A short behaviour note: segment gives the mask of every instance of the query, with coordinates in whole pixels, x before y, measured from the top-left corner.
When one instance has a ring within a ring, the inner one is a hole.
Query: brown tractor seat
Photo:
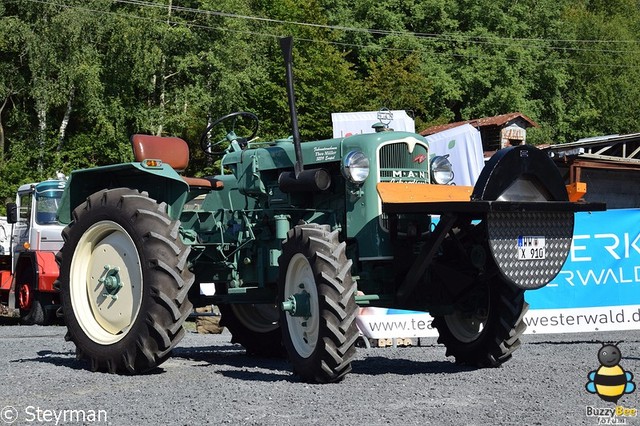
[[[164,163],[170,165],[176,172],[181,173],[186,169],[189,163],[189,147],[186,141],[177,137],[168,137],[140,134],[134,134],[131,139],[135,161],[143,161],[149,159],[155,159],[160,160]],[[214,178],[202,178],[181,176],[184,181],[189,185],[190,189],[211,190],[218,190],[224,187],[223,182]]]

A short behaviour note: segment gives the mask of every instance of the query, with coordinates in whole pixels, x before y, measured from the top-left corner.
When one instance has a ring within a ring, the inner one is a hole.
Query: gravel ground
[[[600,366],[597,357],[600,341],[617,341],[622,352],[621,366],[640,377],[640,348],[637,332],[551,335],[524,335],[522,346],[510,361],[496,369],[473,369],[458,367],[444,356],[444,348],[432,339],[423,339],[419,347],[359,349],[352,371],[340,384],[310,385],[296,381],[286,361],[248,357],[240,347],[230,344],[230,334],[204,335],[189,332],[174,352],[173,357],[152,373],[141,376],[123,376],[89,372],[86,363],[76,360],[74,345],[64,341],[65,327],[18,326],[6,323],[0,327],[0,381],[3,391],[0,397],[0,423],[16,420],[13,424],[81,424],[75,420],[84,415],[85,424],[135,425],[167,424],[174,425],[226,424],[275,425],[433,424],[442,425],[600,425],[610,419],[587,416],[587,407],[614,408],[614,404],[605,402],[585,390],[588,373]],[[627,408],[640,407],[640,390],[622,397],[618,403]],[[611,424],[640,424],[638,417],[614,417]]]

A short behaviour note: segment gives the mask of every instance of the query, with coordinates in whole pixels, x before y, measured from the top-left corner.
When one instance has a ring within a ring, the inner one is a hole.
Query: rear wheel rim
[[[143,288],[143,278],[140,258],[134,241],[122,226],[112,221],[100,221],[89,227],[79,240],[70,268],[70,295],[76,320],[87,336],[98,344],[112,344],[121,340],[128,332],[138,316],[142,302]],[[112,274],[122,285],[121,289],[108,291],[105,283],[100,280],[117,268],[118,272]]]
[[[453,336],[461,342],[468,343],[475,341],[482,333],[489,315],[482,315],[478,313],[474,313],[470,315],[461,312],[457,312],[453,314],[445,316],[445,320]]]
[[[230,306],[240,322],[252,331],[260,333],[267,333],[276,330],[279,326],[279,311],[276,305],[268,304],[253,304],[249,305],[235,304]]]
[[[489,318],[490,306],[489,289],[485,289],[483,294],[475,294],[472,300],[468,300],[473,306],[472,310],[468,304],[463,304],[462,309],[458,309],[453,313],[445,316],[444,318],[451,333],[458,341],[465,343],[469,343],[473,342],[479,338],[487,324]]]

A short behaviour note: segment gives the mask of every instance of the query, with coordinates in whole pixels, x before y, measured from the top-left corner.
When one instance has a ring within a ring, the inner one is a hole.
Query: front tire
[[[331,232],[328,225],[309,224],[297,226],[288,232],[280,259],[279,296],[280,304],[294,299],[298,300],[298,312],[284,312],[281,316],[281,325],[284,344],[295,373],[305,381],[323,383],[340,381],[351,369],[351,363],[355,353],[355,343],[359,336],[356,324],[357,306],[355,302],[356,285],[352,280],[350,272],[351,261],[347,260],[345,252],[346,244],[338,242],[338,231]]]
[[[46,325],[48,324],[41,298],[30,283],[24,283],[18,286],[18,305],[21,323],[28,325]]]
[[[56,257],[60,268],[59,286],[64,319],[68,329],[67,338],[75,343],[78,357],[89,361],[93,370],[132,374],[145,372],[158,366],[168,358],[171,351],[184,335],[183,324],[193,308],[186,295],[194,280],[193,275],[187,268],[188,247],[180,240],[179,222],[169,219],[165,203],[158,204],[144,193],[129,189],[121,188],[95,193],[73,211],[73,221],[63,232],[65,244]]]
[[[512,352],[520,346],[520,337],[526,328],[523,318],[528,309],[528,305],[524,300],[524,290],[515,288],[501,279],[496,279],[492,282],[479,284],[475,291],[468,291],[463,298],[456,303],[454,313],[434,318],[433,325],[439,332],[438,343],[444,344],[446,348],[446,356],[455,356],[456,363],[478,367],[497,367],[511,358]]]

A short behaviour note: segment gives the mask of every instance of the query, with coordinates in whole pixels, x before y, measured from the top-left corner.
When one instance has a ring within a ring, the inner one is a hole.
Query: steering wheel
[[[207,126],[200,139],[200,145],[205,154],[213,156],[224,154],[225,150],[214,151],[213,148],[219,146],[225,142],[231,143],[236,142],[242,150],[247,146],[248,142],[256,136],[259,125],[259,119],[255,114],[243,111],[238,111],[224,116]],[[236,134],[237,126],[239,131],[247,132],[251,135],[244,137]],[[211,138],[216,136],[221,137],[216,142],[212,142]],[[212,134],[215,128],[216,132]]]

